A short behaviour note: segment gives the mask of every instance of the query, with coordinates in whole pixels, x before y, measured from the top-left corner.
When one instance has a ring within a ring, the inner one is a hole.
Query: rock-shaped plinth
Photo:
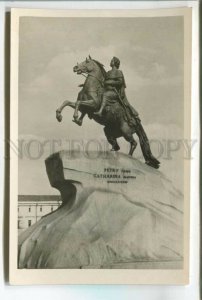
[[[22,233],[19,239],[19,268],[163,268],[181,268],[183,260],[183,196],[161,172],[154,169],[135,159],[123,154],[111,153],[73,153],[62,151],[51,156],[46,160],[46,168],[51,185],[60,191],[63,203],[59,209],[44,217],[38,222]]]

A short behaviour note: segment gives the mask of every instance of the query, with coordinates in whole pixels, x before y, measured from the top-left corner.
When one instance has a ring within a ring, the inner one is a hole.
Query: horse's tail
[[[142,152],[145,160],[147,164],[157,169],[159,168],[160,163],[152,154],[150,147],[149,141],[147,136],[142,125],[140,120],[138,119],[137,118],[136,133],[138,135]]]

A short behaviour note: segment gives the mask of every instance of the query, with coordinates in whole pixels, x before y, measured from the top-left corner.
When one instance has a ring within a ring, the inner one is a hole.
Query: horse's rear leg
[[[132,142],[130,139],[129,143],[130,141],[130,146],[129,155],[132,156],[134,151],[135,150],[137,146],[137,143],[133,138]]]
[[[128,141],[130,143],[130,147],[129,154],[130,155],[132,156],[135,149],[136,149],[137,145],[137,143],[133,137],[132,131],[128,124],[125,122],[124,122],[121,127],[122,134],[126,141]]]
[[[111,152],[112,151],[116,151],[120,150],[120,146],[118,144],[116,139],[113,135],[110,128],[108,127],[104,127],[104,132],[106,137],[108,141],[112,146]]]

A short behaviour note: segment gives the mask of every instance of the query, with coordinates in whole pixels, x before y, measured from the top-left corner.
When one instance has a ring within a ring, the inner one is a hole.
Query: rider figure
[[[102,116],[102,113],[108,101],[109,102],[117,101],[117,97],[123,107],[126,114],[126,116],[129,122],[135,118],[138,118],[138,113],[129,103],[126,96],[125,91],[126,86],[125,81],[123,74],[121,70],[119,70],[120,62],[120,61],[117,57],[113,57],[110,63],[111,69],[111,70],[107,72],[107,75],[104,84],[104,91],[102,99],[101,107],[100,107],[99,111],[94,113],[95,115]]]

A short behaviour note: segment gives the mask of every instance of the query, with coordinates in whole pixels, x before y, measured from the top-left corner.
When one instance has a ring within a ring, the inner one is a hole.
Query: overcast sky
[[[19,70],[19,130],[20,138],[27,139],[34,137],[38,139],[64,139],[79,138],[89,139],[97,137],[105,139],[102,127],[86,118],[82,129],[72,123],[73,110],[69,107],[64,110],[62,123],[57,123],[55,116],[55,109],[66,99],[75,101],[79,90],[78,85],[84,81],[83,77],[75,74],[72,69],[75,64],[84,60],[89,54],[104,65],[108,71],[110,59],[114,56],[120,57],[121,63],[120,69],[124,72],[127,87],[126,92],[129,100],[139,113],[143,124],[146,128],[150,138],[182,138],[183,122],[183,17],[133,18],[55,18],[21,17],[20,22]],[[27,159],[19,160],[19,173],[20,177],[19,188],[19,194],[47,194],[52,193],[44,167],[44,157],[33,162]],[[174,162],[167,165],[166,161],[163,171],[169,170],[170,177],[175,173],[171,166]]]

